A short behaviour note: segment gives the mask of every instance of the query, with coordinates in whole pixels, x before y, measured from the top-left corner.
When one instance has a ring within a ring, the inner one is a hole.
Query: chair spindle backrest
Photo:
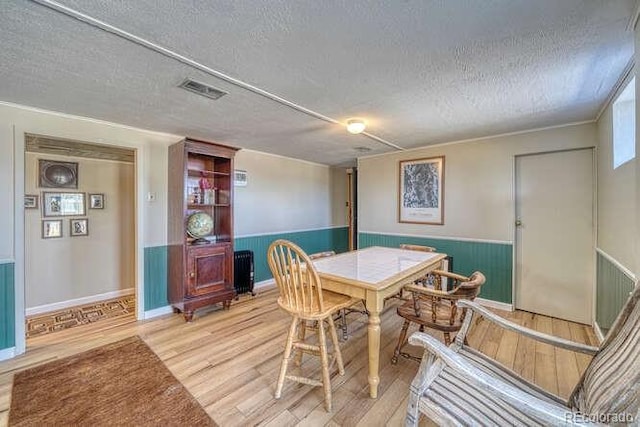
[[[582,378],[573,393],[569,401],[570,405],[582,412],[588,414],[628,414],[637,418],[640,414],[640,286],[636,286],[601,346],[584,373]]]
[[[322,296],[321,282],[310,258],[300,247],[287,240],[280,239],[273,242],[268,249],[268,264],[278,287],[280,294],[280,303],[287,311],[309,314],[320,313],[324,311],[324,306]]]

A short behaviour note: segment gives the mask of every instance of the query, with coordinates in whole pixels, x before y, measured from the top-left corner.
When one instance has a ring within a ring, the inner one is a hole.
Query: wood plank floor
[[[262,425],[267,426],[356,426],[403,425],[409,385],[418,368],[417,362],[401,358],[396,366],[389,364],[402,322],[395,312],[396,301],[392,302],[382,315],[380,381],[378,400],[368,398],[366,318],[357,314],[349,315],[349,339],[341,345],[345,364],[346,376],[332,375],[333,413],[325,413],[321,389],[286,381],[281,400],[275,400],[273,396],[290,318],[276,304],[276,290],[262,291],[257,297],[244,296],[226,312],[218,308],[196,313],[195,322],[185,323],[180,315],[171,315],[145,322],[137,322],[131,318],[119,318],[30,339],[27,354],[0,364],[0,425],[7,425],[12,383],[15,372],[138,334],[194,396],[220,426]],[[505,332],[485,320],[474,325],[469,338],[470,344],[548,390],[567,398],[589,361],[589,357],[561,350],[520,337],[511,332]],[[523,325],[588,344],[597,345],[597,341],[590,327],[520,311],[498,313]],[[306,374],[321,375],[317,358],[306,356],[302,368]]]

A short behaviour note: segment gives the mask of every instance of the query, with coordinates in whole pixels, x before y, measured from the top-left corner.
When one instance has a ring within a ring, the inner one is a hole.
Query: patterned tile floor
[[[130,314],[135,312],[135,295],[129,295],[121,297],[98,302],[87,305],[74,307],[49,313],[45,313],[27,317],[26,322],[26,335],[28,339],[37,336],[95,322],[103,319],[116,317]]]

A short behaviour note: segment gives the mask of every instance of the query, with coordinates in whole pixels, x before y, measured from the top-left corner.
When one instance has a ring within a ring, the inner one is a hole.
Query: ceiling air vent
[[[178,86],[187,90],[209,98],[216,100],[227,94],[226,92],[220,90],[197,81],[187,78]]]
[[[359,147],[355,147],[354,150],[360,153],[363,153],[371,151],[371,148],[363,146],[357,146]]]

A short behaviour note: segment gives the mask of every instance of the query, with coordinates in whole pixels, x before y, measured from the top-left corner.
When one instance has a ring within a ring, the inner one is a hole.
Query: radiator
[[[254,256],[253,251],[249,250],[234,251],[234,287],[237,295],[245,293],[251,293],[254,297]]]

